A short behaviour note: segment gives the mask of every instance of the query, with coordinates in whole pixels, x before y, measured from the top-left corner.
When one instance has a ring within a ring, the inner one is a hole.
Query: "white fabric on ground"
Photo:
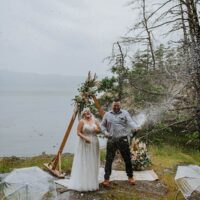
[[[190,197],[193,192],[195,192],[195,191],[200,193],[200,166],[194,165],[189,165],[187,166],[178,166],[177,171],[175,178],[176,183],[178,186],[180,190],[186,199]]]
[[[6,198],[7,199],[11,200],[15,200],[19,199],[21,200],[25,199],[34,200],[40,200],[46,193],[54,199],[56,199],[57,194],[56,193],[54,182],[54,177],[45,172],[38,167],[28,167],[30,168],[26,168],[16,169],[14,170],[3,179],[1,184],[5,187],[3,187],[3,192]]]
[[[139,181],[143,180],[148,181],[154,181],[158,179],[158,177],[154,170],[147,170],[143,171],[134,171],[134,176],[135,180],[139,180]],[[126,171],[122,171],[112,170],[112,173],[110,179],[111,181],[116,180],[123,180],[121,181],[127,180],[127,176],[125,172]],[[60,180],[56,180],[55,183],[56,183],[63,186],[68,188],[69,184],[69,179],[64,179]],[[99,171],[99,183],[103,181],[104,179],[104,168],[100,168]]]

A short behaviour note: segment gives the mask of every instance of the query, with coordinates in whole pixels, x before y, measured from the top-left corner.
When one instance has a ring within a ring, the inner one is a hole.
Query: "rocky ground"
[[[110,187],[106,188],[101,185],[99,191],[93,192],[89,192],[85,193],[69,191],[63,189],[58,192],[59,194],[59,200],[76,200],[80,199],[85,200],[109,200],[116,199],[116,200],[120,199],[127,200],[132,199],[130,200],[142,199],[146,199],[151,200],[160,199],[167,194],[168,190],[166,186],[167,185],[165,185],[159,181],[155,181],[151,182],[147,181],[137,181],[136,185],[132,186],[130,185],[125,181],[112,181]]]

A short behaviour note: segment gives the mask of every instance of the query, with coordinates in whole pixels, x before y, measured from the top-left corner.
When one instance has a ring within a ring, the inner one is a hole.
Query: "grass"
[[[169,145],[161,145],[157,146],[153,145],[149,147],[149,150],[152,156],[153,161],[154,165],[155,163],[160,164],[166,167],[171,167],[178,164],[179,163],[191,163],[199,165],[200,163],[200,152],[196,150],[183,149],[185,148]]]
[[[152,199],[173,200],[177,192],[177,188],[174,179],[176,171],[178,165],[189,164],[195,164],[200,165],[200,152],[196,150],[186,149],[182,147],[164,144],[162,145],[152,145],[148,147],[152,162],[153,163],[151,167],[156,172],[159,177],[160,182],[166,185],[168,189],[167,196],[152,196],[152,194],[138,191],[133,188],[135,187],[129,188],[123,187],[124,182],[122,185],[116,184],[109,190],[100,195],[103,199],[108,200],[114,199],[117,200],[130,200],[128,199],[134,200],[141,199],[148,200]],[[54,157],[51,155],[43,155],[39,156],[27,158],[9,157],[0,158],[0,173],[4,173],[12,171],[15,168],[20,168],[25,167],[36,166],[40,167],[45,170],[43,163],[49,162]],[[73,160],[73,156],[69,154],[64,154],[62,157],[62,168],[64,172],[70,173],[72,165]],[[102,162],[105,160],[106,150],[101,150],[100,158]],[[176,200],[184,200],[183,196],[180,194]],[[118,169],[123,169],[120,165]]]
[[[46,169],[43,164],[45,163],[49,163],[54,157],[53,155],[39,155],[41,156],[29,157],[21,158],[13,156],[11,157],[6,157],[0,158],[0,173],[7,173],[11,171],[16,168],[21,168],[26,167],[37,166],[43,169]],[[66,154],[62,155],[62,168],[66,173],[70,173],[72,165],[73,157],[71,154]]]
[[[196,150],[189,149],[185,149],[182,147],[175,146],[169,145],[165,145],[157,146],[153,145],[149,147],[149,149],[153,165],[151,166],[158,175],[160,180],[168,187],[168,195],[164,198],[162,199],[174,199],[175,195],[176,195],[177,189],[174,179],[176,171],[178,165],[193,164],[200,165],[200,152]],[[179,195],[180,199],[184,199],[182,195]]]

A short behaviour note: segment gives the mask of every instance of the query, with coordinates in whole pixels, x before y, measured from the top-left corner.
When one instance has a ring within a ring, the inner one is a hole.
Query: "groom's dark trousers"
[[[123,136],[125,137],[115,138],[109,137],[107,143],[106,163],[105,166],[105,173],[104,178],[107,180],[109,180],[111,174],[112,168],[112,164],[117,150],[119,150],[124,160],[126,168],[126,172],[128,177],[131,178],[133,177],[133,170],[131,160],[131,155],[129,147],[128,139],[127,136]]]

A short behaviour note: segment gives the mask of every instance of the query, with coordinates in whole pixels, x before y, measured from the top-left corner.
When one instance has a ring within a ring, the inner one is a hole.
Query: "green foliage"
[[[161,133],[159,134],[170,133],[172,132],[172,128],[167,126],[168,125],[162,122],[157,122],[159,123],[156,123],[154,127],[155,131],[157,130],[161,130]]]
[[[150,52],[146,49],[143,51],[137,51],[135,55],[134,56],[133,63],[132,61],[133,65],[132,67],[135,71],[135,69],[139,69],[148,70],[150,69],[150,66],[152,66],[152,62]]]
[[[156,76],[155,73],[144,68],[135,68],[129,71],[129,81],[131,86],[132,86],[131,90],[133,91],[135,103],[139,105],[143,102],[151,102],[153,103],[161,101],[163,99],[163,95],[161,94],[165,93],[166,89],[165,85],[160,84],[158,80],[159,79],[153,80],[151,79],[154,78]]]
[[[176,47],[166,46],[161,44],[156,48],[154,48],[155,62],[156,66],[153,69],[151,54],[148,48],[142,51],[138,51],[132,56],[124,56],[124,62],[122,63],[121,57],[117,55],[111,68],[111,72],[113,73],[113,77],[110,78],[106,77],[100,82],[100,86],[98,90],[102,95],[100,101],[102,105],[104,105],[105,109],[109,107],[114,97],[120,97],[124,107],[134,111],[137,110],[144,110],[149,106],[157,105],[165,103],[170,98],[174,98],[173,100],[174,111],[169,111],[174,115],[168,120],[164,121],[155,125],[151,135],[148,139],[157,144],[160,144],[166,141],[172,141],[177,142],[177,138],[183,145],[195,144],[194,146],[198,147],[198,143],[200,145],[198,133],[190,133],[196,131],[198,126],[191,122],[187,122],[188,119],[195,115],[195,109],[182,111],[181,108],[192,106],[196,104],[194,88],[189,85],[183,89],[181,89],[177,96],[174,92],[179,90],[181,84],[183,84],[184,73],[186,73],[186,68],[184,54],[184,49],[180,46]],[[175,126],[168,126],[169,124],[183,121],[186,120],[186,123],[178,124]],[[160,119],[167,118],[167,112],[163,111]],[[159,129],[163,129],[158,134]],[[127,66],[124,66],[125,62]],[[173,133],[175,135],[169,135]]]
[[[118,92],[118,89],[117,84],[118,86],[117,80],[113,75],[111,78],[107,77],[103,78],[99,83],[98,92],[101,93],[103,92],[103,94],[100,99],[101,106],[102,105],[104,105],[105,109],[109,107],[110,104],[116,96]]]
[[[194,132],[186,134],[186,138],[188,139],[187,144],[189,144],[195,142],[195,141],[199,143],[200,142],[199,139],[200,141],[200,136],[198,131],[194,131]]]
[[[116,90],[116,83],[117,79],[113,76],[110,78],[106,77],[101,80],[98,88],[98,92],[103,92],[101,91],[106,92],[112,92]]]
[[[164,63],[165,65],[164,60],[165,52],[166,50],[164,45],[162,44],[161,43],[157,49],[156,49],[154,53],[155,53],[156,64],[158,68],[162,70],[163,72],[164,68]]]

